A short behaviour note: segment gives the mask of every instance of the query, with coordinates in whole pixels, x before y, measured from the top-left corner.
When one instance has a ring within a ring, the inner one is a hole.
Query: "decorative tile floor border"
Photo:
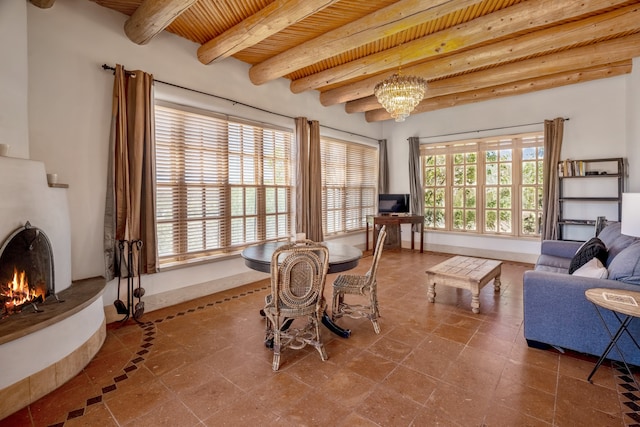
[[[138,323],[138,326],[144,330],[142,341],[140,348],[135,357],[127,363],[127,366],[123,369],[123,373],[113,378],[113,384],[103,387],[100,395],[89,398],[86,401],[85,407],[73,410],[68,413],[65,421],[47,426],[49,427],[63,427],[66,421],[81,417],[86,413],[86,409],[92,405],[103,402],[103,396],[117,390],[118,384],[128,379],[130,374],[138,369],[138,365],[145,362],[145,356],[150,352],[157,330],[155,325],[179,317],[220,304],[251,295],[258,292],[266,291],[270,289],[270,284],[259,288],[249,290],[202,305],[184,310],[172,315],[152,321]]]

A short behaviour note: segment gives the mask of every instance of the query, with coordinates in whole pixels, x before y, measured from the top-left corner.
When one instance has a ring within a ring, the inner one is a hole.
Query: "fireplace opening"
[[[5,241],[0,250],[0,301],[2,305],[2,318],[18,313],[27,307],[32,307],[36,312],[40,311],[37,304],[42,303],[51,295],[55,295],[53,254],[49,239],[41,229],[34,227],[27,221],[25,225],[14,231]]]

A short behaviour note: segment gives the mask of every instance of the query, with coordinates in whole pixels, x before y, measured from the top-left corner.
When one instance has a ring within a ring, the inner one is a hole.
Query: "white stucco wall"
[[[2,66],[0,66],[0,143],[10,144],[9,157],[29,158],[27,96],[28,85],[27,62],[27,6],[26,1],[1,1],[0,6],[0,55]]]

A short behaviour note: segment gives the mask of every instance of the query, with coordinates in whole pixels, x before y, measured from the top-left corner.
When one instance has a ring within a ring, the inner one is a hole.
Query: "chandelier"
[[[398,122],[404,121],[424,97],[426,86],[426,82],[423,78],[416,76],[405,76],[399,73],[396,73],[377,84],[374,89],[374,93],[379,102],[392,117]]]

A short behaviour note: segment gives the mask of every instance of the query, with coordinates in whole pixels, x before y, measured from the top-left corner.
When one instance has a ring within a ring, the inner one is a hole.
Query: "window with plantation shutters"
[[[533,133],[445,143],[425,144],[421,146],[421,153],[424,183],[425,227],[434,230],[526,237],[539,237],[542,213],[543,161],[543,133]]]
[[[366,216],[376,214],[378,170],[378,152],[376,147],[321,137],[322,179],[323,220],[323,229],[325,236],[364,229],[366,223]]]
[[[159,257],[161,266],[197,260],[236,251],[250,244],[287,238],[291,235],[293,222],[292,147],[293,131],[250,122],[177,106],[158,104],[155,109],[156,123],[156,213]]]

